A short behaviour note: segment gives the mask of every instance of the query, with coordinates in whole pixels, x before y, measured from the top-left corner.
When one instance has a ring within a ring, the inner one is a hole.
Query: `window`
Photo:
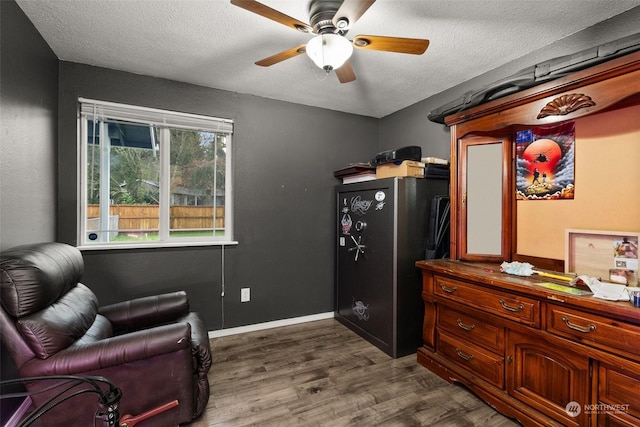
[[[79,133],[79,246],[86,248],[183,245],[229,243],[233,239],[231,209],[231,141],[233,123],[229,120],[91,100],[80,98]]]

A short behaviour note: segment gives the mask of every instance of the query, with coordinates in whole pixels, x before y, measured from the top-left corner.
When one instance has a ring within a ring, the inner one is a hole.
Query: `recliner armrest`
[[[107,318],[112,324],[116,331],[133,331],[149,327],[174,321],[179,317],[189,313],[189,305],[186,292],[182,291],[140,298],[104,306],[99,308],[99,313]]]
[[[160,355],[169,354],[183,350],[188,352],[191,358],[191,328],[187,322],[173,324],[160,326],[110,338],[83,345],[73,346],[61,351],[46,359],[33,359],[21,366],[21,376],[71,375],[86,372],[90,372],[138,361],[142,361]]]

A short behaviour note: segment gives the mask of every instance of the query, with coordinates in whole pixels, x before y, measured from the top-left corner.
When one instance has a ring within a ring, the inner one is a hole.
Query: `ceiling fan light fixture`
[[[319,68],[329,71],[340,67],[349,59],[353,52],[353,47],[350,41],[344,37],[336,34],[321,34],[311,39],[306,46],[306,53]]]
[[[348,19],[346,18],[341,18],[337,20],[336,25],[335,25],[338,30],[342,30],[343,31],[349,29],[350,25],[350,23]]]

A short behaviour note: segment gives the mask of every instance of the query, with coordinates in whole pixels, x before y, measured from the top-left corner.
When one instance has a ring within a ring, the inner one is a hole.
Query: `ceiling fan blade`
[[[393,52],[420,55],[425,52],[429,45],[429,40],[423,39],[393,37],[366,35],[358,35],[353,40],[353,44],[354,48]]]
[[[306,52],[305,51],[306,45],[301,45],[296,47],[295,47],[276,54],[256,62],[255,64],[258,65],[267,67],[296,56]]]
[[[353,69],[349,61],[347,61],[339,68],[335,70],[336,75],[341,83],[347,83],[356,80],[356,77]]]
[[[231,4],[252,12],[299,31],[311,33],[313,30],[310,25],[300,21],[258,2],[254,0],[231,0]]]
[[[344,1],[336,13],[332,21],[335,27],[339,29],[347,29],[355,23],[368,9],[376,0],[344,0]],[[340,19],[347,19],[346,27],[341,28]]]

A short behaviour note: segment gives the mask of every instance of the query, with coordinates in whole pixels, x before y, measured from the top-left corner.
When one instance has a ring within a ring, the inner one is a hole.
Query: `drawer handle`
[[[475,328],[475,324],[468,325],[464,324],[460,318],[458,318],[457,321],[457,325],[462,329],[468,331],[472,330]]]
[[[499,300],[499,301],[502,307],[507,310],[513,312],[519,312],[523,310],[524,309],[524,305],[521,303],[519,303],[517,307],[514,307],[509,305],[502,299]]]
[[[592,323],[590,323],[586,326],[582,326],[571,323],[571,321],[565,316],[563,316],[562,319],[566,326],[574,330],[585,333],[589,333],[596,330],[596,325]]]
[[[475,357],[472,355],[463,353],[459,348],[456,348],[456,352],[459,357],[467,361],[469,361],[473,359]]]
[[[456,291],[457,290],[457,286],[454,285],[454,286],[450,288],[445,285],[444,283],[440,282],[439,284],[442,290],[448,293],[452,293]]]

